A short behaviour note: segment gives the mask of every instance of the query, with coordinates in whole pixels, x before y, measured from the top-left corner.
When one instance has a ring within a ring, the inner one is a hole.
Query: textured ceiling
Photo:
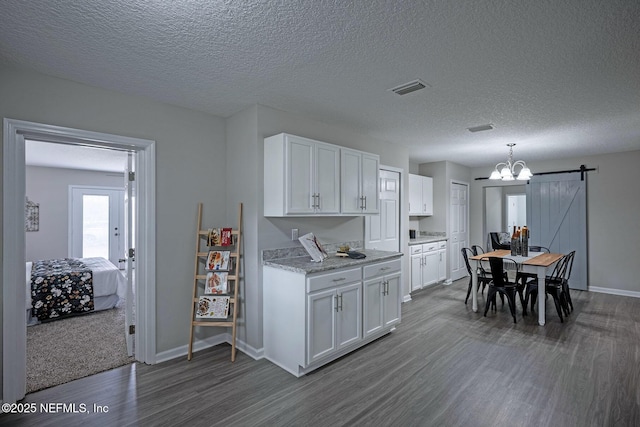
[[[515,142],[514,156],[528,161],[640,149],[640,0],[568,0],[515,2],[511,0],[432,1],[370,0],[353,1],[289,0],[238,1],[226,0],[32,0],[3,0],[0,6],[0,60],[30,68],[40,72],[112,90],[142,96],[227,117],[255,103],[310,116],[314,119],[409,147],[412,162],[451,160],[470,166],[493,164],[506,158],[506,143]],[[427,89],[400,97],[387,89],[419,78],[431,86]],[[472,134],[466,128],[492,122],[495,130]]]

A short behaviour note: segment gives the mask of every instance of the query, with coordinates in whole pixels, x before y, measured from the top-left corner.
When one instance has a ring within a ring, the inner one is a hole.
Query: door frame
[[[139,309],[136,315],[137,324],[135,337],[136,361],[155,364],[156,350],[155,297],[155,224],[156,220],[155,205],[155,141],[12,119],[3,118],[3,201],[2,306],[3,310],[2,337],[2,401],[6,403],[20,400],[26,393],[26,317],[25,312],[26,296],[24,291],[25,275],[25,233],[24,226],[25,176],[25,139],[44,140],[48,142],[136,151],[137,186],[138,184],[136,219],[145,218],[145,227],[136,227],[137,257],[140,261],[136,272],[137,288],[135,305]]]

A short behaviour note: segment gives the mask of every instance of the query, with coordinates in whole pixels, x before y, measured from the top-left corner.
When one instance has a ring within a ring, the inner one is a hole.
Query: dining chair
[[[491,303],[495,304],[497,294],[506,296],[511,314],[515,323],[517,323],[516,318],[516,301],[515,301],[518,284],[517,278],[518,276],[518,265],[513,259],[498,257],[484,257],[481,261],[487,260],[489,262],[491,274],[493,279],[488,288],[487,299],[485,307],[484,316],[486,317],[488,311]]]
[[[471,249],[474,255],[480,255],[485,253],[485,252],[482,246],[478,245],[472,245]]]
[[[571,312],[574,309],[571,298],[570,294],[569,281],[572,269],[574,259],[575,255],[575,250],[568,254],[568,258],[567,263],[565,267],[565,272],[563,282],[563,289],[566,303],[567,303]]]
[[[521,287],[520,295],[522,301],[523,299],[522,291],[523,293],[526,288],[526,283],[531,280],[537,278],[537,274],[533,273],[525,272],[519,272],[519,279]],[[541,252],[550,253],[549,249],[543,246],[529,246],[529,254],[532,252]],[[526,315],[526,306],[523,310],[523,315]]]
[[[510,243],[501,243],[501,239],[500,236],[506,233],[496,232],[489,232],[491,244],[493,250],[505,249],[507,250],[511,248],[511,247]]]
[[[475,256],[471,248],[462,248],[461,250],[466,266],[469,276],[468,292],[465,300],[465,304],[467,304],[472,288],[472,269],[471,265],[469,261],[469,257]],[[492,279],[491,274],[487,273],[482,267],[478,267],[478,290],[480,290],[480,286],[482,286],[481,293],[483,293],[486,286],[490,283]]]
[[[562,323],[563,321],[563,311],[567,316],[569,313],[569,307],[564,287],[564,281],[566,270],[570,255],[564,255],[555,265],[551,275],[545,277],[545,295],[551,295],[554,301],[555,307]],[[534,312],[534,308],[538,293],[537,277],[527,282],[525,292],[525,296],[523,306],[524,310],[522,314],[526,315],[526,307],[531,297],[531,311]]]

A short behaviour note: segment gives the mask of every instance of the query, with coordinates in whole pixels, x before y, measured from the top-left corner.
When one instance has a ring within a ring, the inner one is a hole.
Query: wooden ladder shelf
[[[207,251],[203,250],[201,245],[203,240],[208,244],[210,229],[202,229],[202,213],[203,205],[199,202],[198,209],[193,290],[192,301],[190,337],[189,341],[188,360],[192,359],[195,326],[210,327],[223,327],[232,328],[231,349],[231,361],[235,362],[236,352],[236,344],[237,322],[239,299],[239,271],[241,254],[242,218],[242,203],[239,204],[237,228],[231,229],[231,245],[225,246],[209,246]],[[208,317],[202,318],[202,312],[200,304],[206,304],[217,298],[224,300],[228,299],[229,306],[229,312],[226,318]],[[210,294],[206,293],[208,275],[214,273],[226,273],[227,287],[226,292],[219,294]],[[208,270],[209,253],[218,252],[223,253],[229,251],[228,267],[217,270]]]

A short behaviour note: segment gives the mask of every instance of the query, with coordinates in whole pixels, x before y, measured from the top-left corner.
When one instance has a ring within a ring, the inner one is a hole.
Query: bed
[[[46,321],[58,319],[89,312],[111,309],[116,305],[126,290],[126,279],[120,270],[113,264],[105,258],[96,257],[94,258],[69,258],[39,261],[26,263],[26,306],[27,324],[31,325]],[[60,297],[61,293],[67,291],[74,303],[43,308],[42,302]],[[59,285],[41,288],[41,283],[58,281]],[[32,272],[35,273],[33,279],[38,282],[36,288],[32,288]],[[45,271],[49,280],[42,280]]]

